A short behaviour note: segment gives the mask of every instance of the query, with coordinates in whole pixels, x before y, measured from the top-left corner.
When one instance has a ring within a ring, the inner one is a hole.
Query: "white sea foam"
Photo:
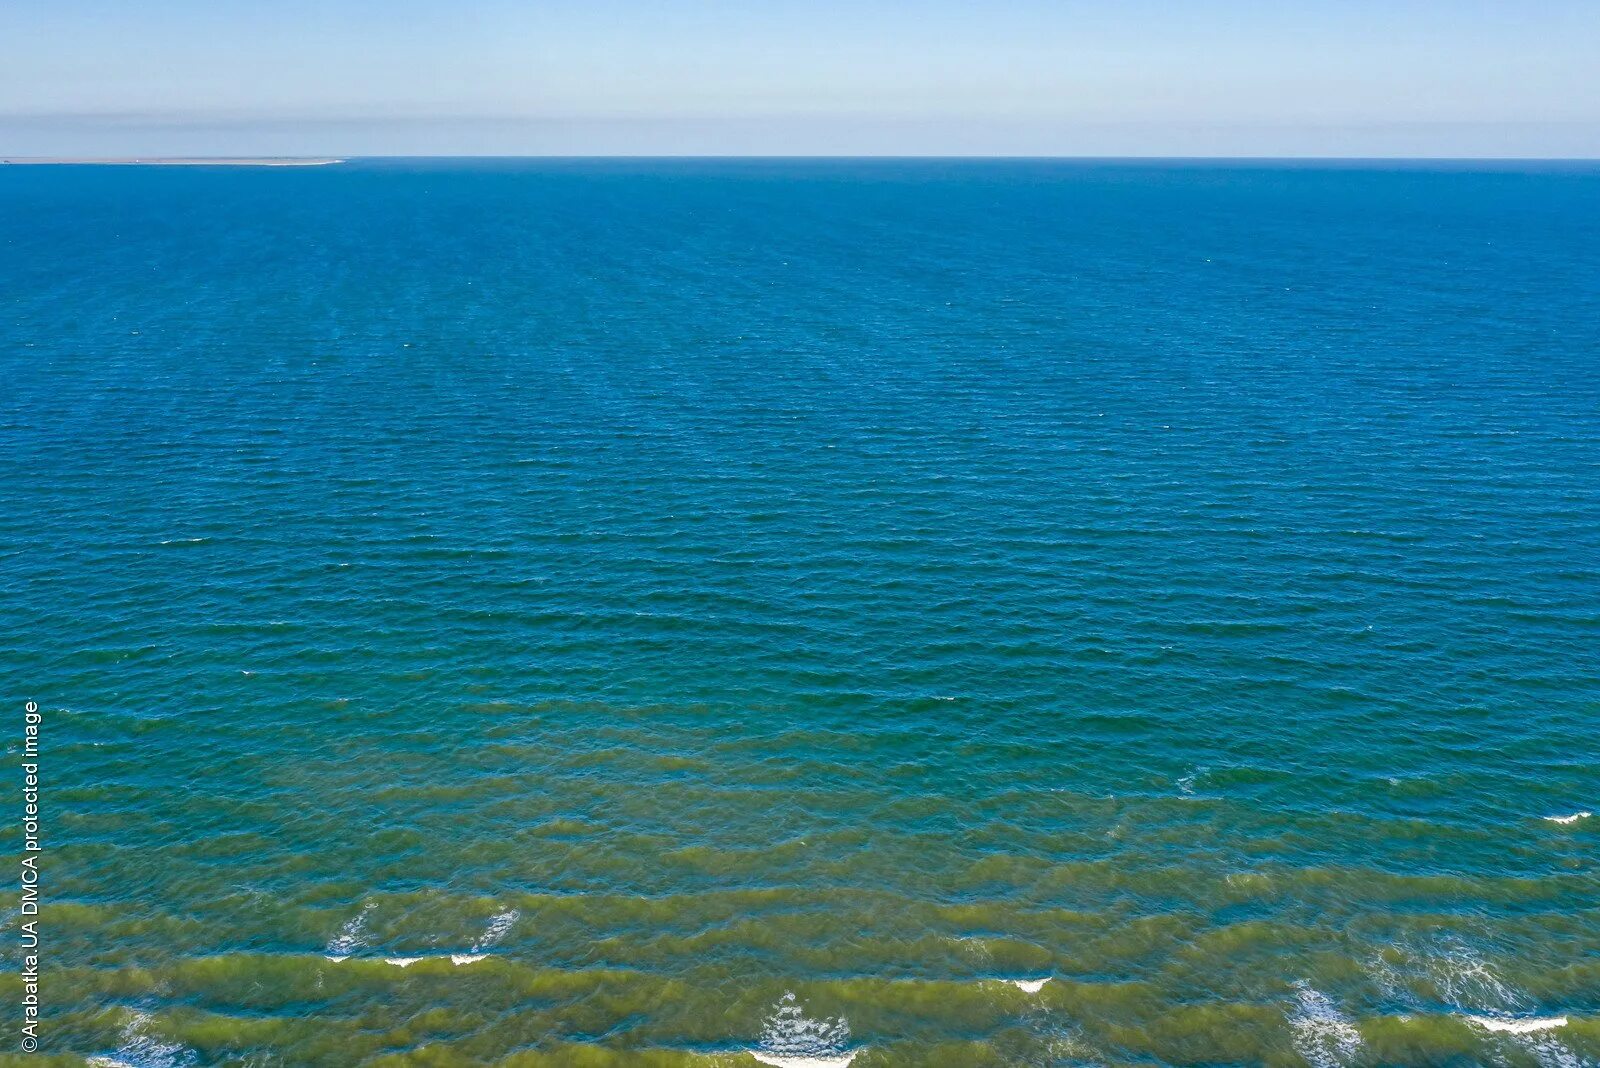
[[[514,909],[508,909],[491,918],[484,933],[471,947],[473,954],[499,943],[511,929],[519,918],[519,912]]]
[[[1523,1037],[1519,1040],[1522,1047],[1533,1053],[1541,1068],[1594,1068],[1594,1062],[1583,1059],[1552,1035],[1540,1035],[1532,1038]]]
[[[423,957],[391,957],[384,959],[386,963],[403,969],[424,959]]]
[[[176,1042],[166,1042],[149,1033],[150,1015],[142,1013],[134,1013],[121,1032],[121,1045],[112,1055],[89,1057],[87,1063],[98,1068],[183,1068],[196,1062],[197,1053]]]
[[[1422,946],[1397,945],[1410,958],[1395,965],[1379,960],[1375,966],[1375,976],[1388,994],[1398,1000],[1418,1003],[1417,983],[1432,987],[1438,996],[1462,1013],[1502,1014],[1511,1015],[1533,1007],[1528,999],[1503,981],[1490,965],[1469,946],[1454,938],[1431,939]],[[1434,995],[1424,993],[1423,1000],[1431,1000]]]
[[[1013,979],[1007,981],[1025,993],[1037,993],[1050,981],[1050,977],[1034,979]]]
[[[365,944],[365,926],[370,913],[376,904],[369,902],[363,906],[356,916],[346,922],[339,932],[328,944],[325,952],[328,960],[337,962],[348,958],[354,950]]]
[[[1477,1006],[1514,1008],[1526,1002],[1524,996],[1504,982],[1489,964],[1467,949],[1458,948],[1434,961],[1433,975],[1448,1000],[1460,1007]]]
[[[1559,824],[1571,824],[1581,820],[1592,817],[1592,812],[1588,811],[1580,811],[1575,813],[1563,816],[1546,816],[1542,818],[1547,821]]]
[[[1527,1034],[1567,1026],[1568,1017],[1500,1018],[1468,1014],[1465,1019],[1490,1031],[1517,1034]]]
[[[454,965],[459,966],[468,965],[486,959],[486,954],[451,954],[450,959]]]
[[[1551,1033],[1567,1024],[1566,1016],[1537,1017],[1525,1014],[1535,1007],[1530,998],[1509,986],[1471,948],[1451,939],[1427,948],[1406,970],[1431,984],[1457,1010],[1461,1018],[1490,1032],[1515,1037],[1508,1038],[1545,1068],[1585,1068],[1585,1062]],[[1392,995],[1407,996],[1405,976],[1389,965],[1379,964],[1379,978]]]
[[[858,1051],[847,1049],[850,1038],[848,1022],[844,1017],[828,1018],[811,1018],[806,1016],[795,994],[790,992],[784,995],[764,1024],[759,1048],[748,1051],[759,1062],[778,1068],[844,1068],[851,1063]]]
[[[1313,1068],[1336,1068],[1350,1061],[1360,1051],[1361,1039],[1359,1032],[1349,1018],[1338,1009],[1329,997],[1303,981],[1295,984],[1297,1008],[1290,1018],[1296,1049]]]

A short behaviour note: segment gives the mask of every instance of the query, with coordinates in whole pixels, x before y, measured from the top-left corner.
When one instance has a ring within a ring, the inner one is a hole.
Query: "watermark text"
[[[40,737],[43,717],[36,702],[29,701],[24,704],[21,776],[22,780],[22,822],[23,842],[20,871],[20,903],[19,914],[23,980],[21,1046],[22,1052],[31,1053],[38,1049],[40,1002],[39,968],[41,953],[41,938],[39,928],[41,862],[43,852],[40,803]]]

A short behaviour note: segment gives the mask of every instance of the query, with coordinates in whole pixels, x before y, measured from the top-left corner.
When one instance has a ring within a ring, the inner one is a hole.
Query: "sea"
[[[0,1064],[137,1068],[456,1068],[1012,1068],[1016,1066],[1591,1066],[1600,1064],[1600,579],[1600,164],[1528,162],[361,159],[317,167],[0,166],[0,743],[5,744],[0,905]],[[24,764],[39,775],[38,850],[24,839]],[[26,703],[38,707],[37,756],[25,755]]]

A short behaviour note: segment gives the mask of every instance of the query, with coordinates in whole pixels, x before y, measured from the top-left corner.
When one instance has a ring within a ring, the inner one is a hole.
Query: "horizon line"
[[[637,160],[726,161],[764,160],[775,161],[889,161],[1188,162],[1462,162],[1600,164],[1600,153],[1590,156],[1464,155],[1369,155],[1247,154],[1187,155],[1159,153],[1121,154],[944,153],[535,153],[277,154],[241,154],[219,155],[175,154],[122,155],[0,155],[0,165],[143,165],[221,163],[316,163],[329,165],[367,161],[430,160],[551,160],[556,161]]]

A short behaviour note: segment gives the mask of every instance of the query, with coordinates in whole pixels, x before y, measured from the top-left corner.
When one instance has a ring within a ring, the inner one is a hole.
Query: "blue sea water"
[[[19,812],[23,701],[44,709],[43,1060],[20,1057],[21,1011],[0,1018],[0,1064],[335,1066],[829,1065],[1600,1065],[1600,878],[1600,666],[1600,167],[1575,164],[1239,164],[1000,161],[370,161],[311,168],[0,167],[0,552],[9,810]],[[22,922],[8,891],[0,990],[20,1002]],[[20,820],[6,820],[0,847],[21,850]]]

